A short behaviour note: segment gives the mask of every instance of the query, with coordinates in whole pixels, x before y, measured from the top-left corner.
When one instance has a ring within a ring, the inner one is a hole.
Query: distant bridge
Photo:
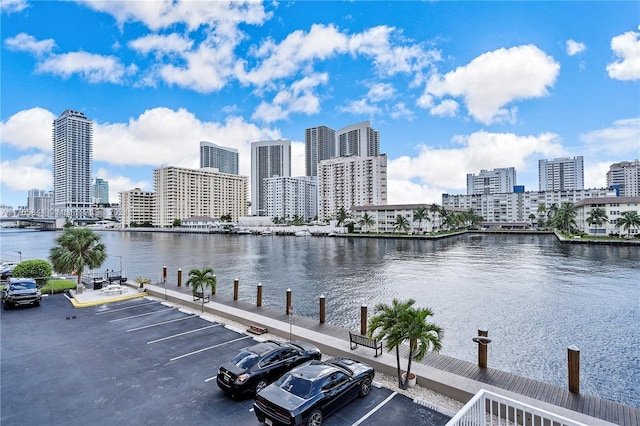
[[[0,222],[15,222],[19,224],[26,222],[33,224],[39,224],[41,230],[51,230],[62,229],[66,220],[65,218],[52,218],[30,217],[0,217]]]

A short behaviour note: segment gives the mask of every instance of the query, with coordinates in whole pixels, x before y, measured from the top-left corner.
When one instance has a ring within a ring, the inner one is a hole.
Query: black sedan
[[[259,392],[254,403],[254,411],[259,421],[263,422],[269,425],[296,425],[317,426],[321,425],[323,418],[333,413],[358,396],[363,397],[369,394],[375,373],[373,368],[368,365],[355,360],[344,358],[333,358],[324,362],[312,361],[295,368],[283,376],[276,382]]]
[[[217,383],[220,388],[234,397],[258,392],[293,368],[308,361],[321,359],[321,353],[318,348],[311,344],[299,341],[281,342],[269,340],[244,349],[229,361],[220,366],[217,376]]]

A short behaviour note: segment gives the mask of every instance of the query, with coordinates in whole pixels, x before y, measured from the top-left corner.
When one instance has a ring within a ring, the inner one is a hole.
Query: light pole
[[[15,252],[19,254],[19,261],[21,264],[22,260],[22,253],[21,251],[17,251]]]

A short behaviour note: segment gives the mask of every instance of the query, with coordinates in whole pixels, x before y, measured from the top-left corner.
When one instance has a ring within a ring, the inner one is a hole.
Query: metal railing
[[[448,422],[446,426],[461,426],[512,425],[535,426],[586,426],[585,424],[578,422],[495,393],[482,389]]]

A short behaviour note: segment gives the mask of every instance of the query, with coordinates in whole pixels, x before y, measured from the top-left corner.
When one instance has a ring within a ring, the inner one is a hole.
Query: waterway
[[[240,300],[255,303],[257,283],[263,283],[263,305],[284,310],[286,289],[292,289],[294,313],[312,318],[318,318],[318,297],[326,296],[327,322],[358,330],[360,306],[367,305],[371,316],[375,304],[414,298],[417,306],[430,307],[434,312],[433,321],[445,330],[442,354],[473,362],[477,362],[477,346],[471,340],[479,328],[486,328],[492,341],[489,347],[489,366],[560,386],[567,386],[567,347],[576,346],[581,352],[581,391],[640,408],[640,247],[560,244],[552,235],[467,235],[432,241],[353,238],[235,235],[216,235],[98,231],[110,255],[102,269],[124,270],[130,279],[140,276],[159,282],[163,266],[167,266],[169,285],[175,286],[179,267],[183,272],[183,283],[192,268],[213,267],[218,280],[217,294],[232,296],[234,278],[240,281]],[[4,260],[17,260],[19,250],[23,259],[46,259],[58,233],[3,229],[0,233],[0,257]]]

